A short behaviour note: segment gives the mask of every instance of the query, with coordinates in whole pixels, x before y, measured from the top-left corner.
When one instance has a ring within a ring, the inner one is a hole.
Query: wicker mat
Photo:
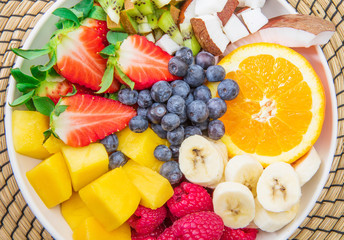
[[[18,47],[23,44],[38,20],[52,5],[55,1],[33,0],[0,0],[0,125],[0,240],[6,240],[13,239],[17,240],[30,239],[53,239],[50,235],[42,226],[32,213],[22,196],[14,178],[9,161],[6,147],[4,127],[4,108],[8,81],[10,70],[14,63],[15,57],[13,53],[9,51],[10,47]],[[296,8],[298,12],[305,14],[313,14],[332,21],[338,29],[329,43],[322,47],[327,59],[334,78],[334,83],[337,95],[339,120],[338,127],[337,147],[329,178],[315,206],[308,216],[291,237],[293,239],[344,239],[344,191],[342,187],[344,180],[344,159],[343,155],[344,127],[344,77],[343,73],[344,63],[344,50],[343,46],[344,34],[344,0],[288,0],[291,5]]]

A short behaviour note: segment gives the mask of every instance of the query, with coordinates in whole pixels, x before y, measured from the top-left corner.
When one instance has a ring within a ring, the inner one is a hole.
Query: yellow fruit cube
[[[136,133],[132,132],[129,128],[125,128],[125,129],[121,131],[116,134],[118,136],[119,142],[118,150],[122,151],[124,154],[136,162],[142,165],[150,168],[158,172],[163,163],[154,157],[154,149],[159,145],[168,145],[168,141],[165,139],[161,139],[153,130],[149,128],[142,133]]]
[[[90,217],[86,219],[81,223],[81,224],[73,233],[73,240],[131,240],[131,230],[129,224],[127,223],[122,224],[120,227],[110,232],[105,229],[104,228],[94,217]]]
[[[130,179],[139,191],[141,195],[141,200],[140,204],[148,208],[156,209],[164,205],[170,197],[172,197],[174,192],[172,187],[169,181],[158,173],[154,171],[149,168],[143,166],[136,163],[132,160],[129,160],[123,167]]]
[[[62,146],[66,146],[66,144],[61,140],[57,138],[52,135],[45,141],[47,142],[43,143],[43,147],[51,154],[62,151],[61,150]]]
[[[27,156],[39,159],[45,159],[51,155],[43,146],[44,137],[43,132],[49,129],[49,117],[45,116],[38,112],[34,111],[27,111],[15,110],[12,115],[12,124],[13,142],[15,150],[19,153]]]
[[[104,226],[107,231],[111,231],[117,228],[129,219],[130,216],[134,213],[138,206],[141,198],[139,192],[128,177],[122,167],[116,168],[108,172],[79,191],[80,196],[83,201],[90,210],[96,219]]]
[[[66,201],[61,204],[61,213],[66,221],[68,223],[72,230],[73,230],[79,226],[83,221],[92,216],[92,214],[85,204],[81,199],[78,193],[74,192],[70,198]]]
[[[74,191],[77,191],[102,175],[108,171],[108,166],[109,162],[108,155],[105,148],[102,144],[98,143],[94,143],[84,147],[80,147],[62,146],[61,150],[65,158],[71,177]]]
[[[61,153],[57,153],[43,161],[26,173],[26,175],[30,183],[46,206],[49,208],[51,208],[70,198],[72,194],[72,189],[70,176],[64,159]]]

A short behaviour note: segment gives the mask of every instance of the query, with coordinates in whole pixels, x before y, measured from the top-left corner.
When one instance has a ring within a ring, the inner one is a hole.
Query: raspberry
[[[146,234],[141,234],[137,233],[134,229],[132,229],[131,234],[131,239],[134,240],[156,240],[159,235],[165,230],[165,226],[162,224],[161,224],[154,230],[150,233]]]
[[[134,228],[137,233],[142,234],[147,234],[153,232],[164,220],[166,218],[167,212],[166,208],[164,206],[155,210],[139,205],[136,211],[135,212],[128,220],[129,225],[133,228]]]
[[[257,229],[251,228],[233,229],[232,229],[228,227],[224,227],[224,231],[221,240],[252,240],[256,239],[256,238],[258,231]]]
[[[223,234],[224,224],[221,218],[213,212],[205,211],[203,212],[192,213],[183,217],[178,220],[169,228],[165,229],[165,231],[159,236],[158,240],[176,240],[174,239],[183,240],[216,240],[220,239],[222,234]]]
[[[170,211],[174,216],[178,217],[182,217],[190,213],[198,212],[203,211],[212,211],[213,207],[212,200],[210,194],[201,186],[192,183],[184,182],[174,189],[174,195],[167,201],[167,205]]]

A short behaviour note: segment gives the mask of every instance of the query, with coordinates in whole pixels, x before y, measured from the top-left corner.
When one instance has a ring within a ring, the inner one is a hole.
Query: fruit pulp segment
[[[172,197],[174,192],[172,187],[168,180],[156,172],[149,168],[143,166],[136,163],[132,160],[129,160],[124,166],[123,168],[127,174],[130,179],[139,191],[141,195],[141,200],[140,204],[147,208],[156,209],[163,206],[167,201],[171,197]]]
[[[51,154],[53,154],[61,151],[62,146],[66,146],[66,145],[62,140],[58,139],[52,135],[43,143],[43,147]]]
[[[87,146],[78,148],[67,146],[67,145],[62,147],[62,152],[65,158],[72,181],[74,191],[77,191],[89,183],[102,175],[108,171],[108,166],[109,162],[108,155],[103,144],[98,143],[94,143]]]
[[[135,212],[141,199],[139,191],[137,189],[129,179],[122,167],[111,170],[79,191],[80,196],[83,201],[90,210],[94,216],[104,227],[107,231],[111,231],[117,228],[130,218],[129,217]]]
[[[125,223],[115,230],[108,232],[94,217],[90,217],[86,219],[80,224],[80,225],[73,233],[73,240],[96,240],[94,239],[101,240],[130,240],[131,238],[131,232],[129,224]]]
[[[61,153],[56,153],[47,159],[43,161],[26,173],[26,175],[31,185],[44,203],[48,208],[51,208],[70,198],[72,194],[71,180],[69,175],[68,170],[63,157]]]
[[[74,192],[73,192],[72,196],[66,201],[61,204],[61,213],[68,224],[71,228],[73,230],[77,228],[83,221],[92,216],[92,214],[85,204],[81,199],[78,193]]]
[[[33,111],[26,111],[16,110],[13,112],[12,121],[13,127],[12,131],[13,135],[13,144],[16,151],[17,152],[24,155],[38,159],[44,159],[50,156],[50,154],[43,146],[44,137],[43,132],[49,129],[49,118],[41,113]]]

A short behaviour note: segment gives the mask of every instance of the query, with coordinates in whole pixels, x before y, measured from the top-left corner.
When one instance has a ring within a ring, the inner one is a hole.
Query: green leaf
[[[50,60],[47,64],[43,66],[39,66],[39,70],[42,71],[47,71],[51,69],[56,63],[57,61],[56,53],[55,50],[51,56]]]
[[[32,97],[35,91],[33,90],[21,96],[13,101],[11,105],[10,103],[8,104],[12,107],[15,107],[23,104],[29,101]]]
[[[77,92],[77,90],[74,84],[73,87],[73,91],[69,93],[68,93],[64,96],[60,96],[63,97],[70,97],[76,94]]]
[[[29,111],[36,111],[36,109],[33,103],[32,99],[31,99],[25,103],[25,105]]]
[[[50,129],[47,130],[43,133],[44,137],[43,145],[48,139],[49,139],[52,134],[52,130]]]
[[[10,49],[17,55],[26,59],[31,60],[36,58],[47,54],[51,52],[51,50],[50,48],[38,49],[32,49],[27,50],[15,48]]]
[[[106,98],[114,100],[118,100],[118,92],[114,93],[107,93],[103,96]]]
[[[91,10],[92,10],[94,1],[92,0],[84,0],[80,2],[74,6],[74,9],[83,13],[83,17],[84,19],[88,17]]]
[[[61,116],[59,115],[64,112],[68,107],[67,105],[56,105],[55,110],[54,108],[53,114],[57,116]]]
[[[101,89],[95,93],[98,93],[96,94],[103,93],[110,87],[113,82],[114,78],[114,65],[110,63],[110,64],[107,65],[105,72],[102,79],[101,84],[100,83]]]
[[[53,13],[55,15],[64,19],[65,19],[73,21],[78,27],[80,24],[80,23],[77,16],[76,16],[74,12],[69,9],[65,8],[60,8],[56,9]]]
[[[51,112],[54,110],[55,106],[54,102],[50,99],[51,98],[46,97],[35,96],[32,98],[33,100],[34,105],[37,110],[38,111],[44,115],[49,116],[50,116]]]
[[[115,56],[116,52],[115,46],[111,44],[111,45],[108,46],[103,49],[100,53],[100,55],[104,58],[108,58],[110,56]]]
[[[45,80],[47,76],[47,72],[45,71],[41,71],[39,70],[40,66],[31,66],[30,70],[33,77],[34,77],[40,81],[44,81]]]
[[[115,68],[117,73],[122,80],[123,81],[132,89],[134,88],[135,84],[127,75],[123,73],[123,72],[118,65],[119,64],[115,64]]]
[[[33,77],[23,73],[19,68],[13,68],[15,69],[11,69],[11,73],[13,77],[16,81],[18,83],[25,83],[37,85],[41,82],[37,80],[37,79]]]
[[[16,85],[17,89],[21,92],[24,92],[25,93],[32,90],[36,89],[39,86],[35,84],[25,83],[19,83],[17,84]]]
[[[122,41],[128,37],[128,34],[127,33],[117,32],[109,31],[107,34],[107,38],[108,42],[115,45],[117,42],[121,42]]]
[[[107,15],[105,11],[99,6],[93,6],[93,7],[89,14],[89,17],[95,19],[103,21],[106,21],[107,19]]]

